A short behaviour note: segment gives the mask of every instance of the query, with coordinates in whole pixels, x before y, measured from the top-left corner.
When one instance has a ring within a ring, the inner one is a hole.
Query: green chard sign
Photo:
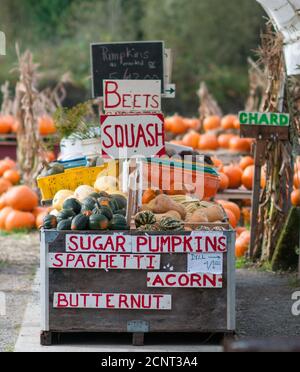
[[[242,126],[243,125],[247,125],[268,126],[273,126],[288,127],[290,123],[290,118],[289,114],[279,113],[258,113],[240,112],[239,115],[239,120]]]

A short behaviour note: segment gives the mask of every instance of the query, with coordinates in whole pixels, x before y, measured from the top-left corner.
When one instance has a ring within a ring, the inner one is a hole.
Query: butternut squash
[[[199,223],[205,223],[209,222],[208,218],[207,217],[203,212],[203,210],[199,209],[198,210],[194,212],[187,222],[192,223],[198,224]]]
[[[166,195],[159,195],[147,205],[146,204],[146,208],[156,214],[163,214],[171,211],[175,211],[179,213],[181,217],[182,220],[184,220],[186,216],[187,213],[185,208],[181,205],[175,202],[170,198]]]

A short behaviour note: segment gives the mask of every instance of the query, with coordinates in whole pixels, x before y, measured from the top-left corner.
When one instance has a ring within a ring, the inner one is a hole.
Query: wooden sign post
[[[259,203],[261,188],[261,170],[264,163],[266,150],[268,141],[289,141],[289,128],[290,118],[288,114],[278,113],[259,113],[239,112],[239,118],[241,125],[241,137],[248,138],[256,138],[255,156],[255,169],[253,189],[252,202],[251,225],[250,257],[253,258],[257,231],[259,207]]]

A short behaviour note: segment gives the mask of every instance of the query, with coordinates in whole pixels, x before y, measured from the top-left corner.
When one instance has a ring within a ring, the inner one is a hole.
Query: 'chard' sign
[[[273,126],[288,127],[290,123],[290,117],[288,114],[280,113],[256,113],[244,112],[240,112],[239,115],[239,120],[241,125],[246,125],[269,126]]]

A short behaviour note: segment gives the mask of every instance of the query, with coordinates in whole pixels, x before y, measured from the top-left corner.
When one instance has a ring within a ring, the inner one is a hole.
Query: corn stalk
[[[2,102],[2,104],[0,112],[3,115],[8,115],[12,114],[12,111],[13,103],[10,96],[9,87],[9,83],[7,80],[1,87],[1,92],[3,97]]]
[[[222,117],[223,115],[222,111],[220,107],[215,99],[210,93],[208,89],[206,83],[202,82],[199,89],[198,94],[198,95],[200,99],[200,105],[199,110],[201,123],[207,117],[212,115],[216,115]]]

